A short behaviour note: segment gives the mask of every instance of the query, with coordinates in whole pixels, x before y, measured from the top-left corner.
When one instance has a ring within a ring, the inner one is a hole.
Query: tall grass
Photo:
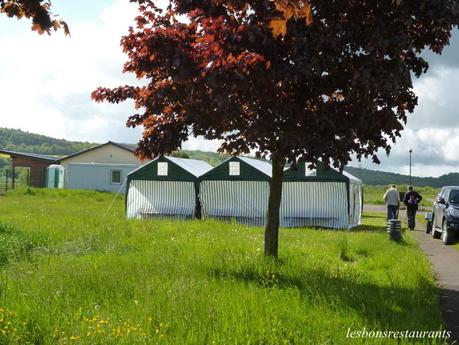
[[[103,218],[114,195],[93,192],[22,190],[0,199],[0,344],[347,344],[351,343],[392,344],[413,344],[408,339],[346,339],[347,330],[438,330],[442,328],[437,302],[437,293],[427,260],[410,237],[400,245],[388,241],[384,228],[384,215],[368,214],[362,227],[350,232],[307,229],[281,229],[279,260],[270,260],[263,257],[263,229],[213,221],[182,221],[168,220],[132,221],[124,219],[123,200],[119,199]],[[417,340],[418,344],[443,342]]]

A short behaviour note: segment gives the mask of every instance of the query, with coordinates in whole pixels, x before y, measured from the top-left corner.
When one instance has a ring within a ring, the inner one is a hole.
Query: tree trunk
[[[283,171],[285,163],[285,158],[274,152],[272,159],[272,181],[270,187],[270,191],[268,207],[267,222],[265,230],[265,256],[278,257],[278,244],[279,222],[280,205],[282,193]]]

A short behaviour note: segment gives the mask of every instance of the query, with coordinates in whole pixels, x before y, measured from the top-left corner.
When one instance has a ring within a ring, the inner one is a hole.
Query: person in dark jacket
[[[408,192],[406,193],[404,197],[404,201],[403,201],[406,206],[408,223],[408,226],[411,232],[415,227],[415,223],[416,213],[418,209],[418,206],[422,199],[422,196],[414,190],[412,186],[408,186]]]

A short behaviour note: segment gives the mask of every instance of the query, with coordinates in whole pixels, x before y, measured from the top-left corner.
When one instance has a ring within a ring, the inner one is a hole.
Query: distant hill
[[[348,167],[344,170],[361,179],[364,184],[371,185],[386,185],[393,184],[400,185],[409,184],[409,176],[400,174],[366,169],[362,169],[353,167]],[[428,186],[439,188],[446,185],[459,185],[459,173],[449,173],[436,178],[434,177],[412,177],[412,184],[419,187]]]
[[[97,144],[86,142],[74,142],[61,139],[57,139],[42,135],[31,133],[16,129],[0,128],[0,149],[22,152],[45,154],[46,155],[64,156],[87,149]],[[8,161],[4,158],[0,158],[0,169],[9,163]]]
[[[81,151],[99,144],[86,142],[76,142],[58,139],[14,129],[0,128],[0,149],[51,155],[62,156]],[[409,177],[405,175],[387,172],[352,167],[348,167],[344,170],[361,179],[365,185],[383,185],[394,184],[401,185],[409,183]],[[437,178],[429,177],[412,177],[412,183],[416,186],[430,186],[436,188],[446,185],[459,185],[459,173],[451,173]],[[172,155],[178,157],[203,160],[214,166],[215,166],[227,159],[229,155],[223,155],[213,152],[209,152],[185,150],[181,150],[173,153]],[[6,159],[0,157],[0,169],[8,163]],[[129,144],[129,146],[135,147],[137,145]]]
[[[185,158],[201,160],[208,162],[210,165],[215,166],[221,163],[230,157],[229,155],[223,155],[218,153],[212,152],[206,152],[197,150],[191,151],[193,150],[179,150],[181,151],[173,152],[172,155],[173,156],[181,158]]]
[[[64,156],[88,149],[99,144],[96,143],[82,142],[77,142],[54,138],[42,135],[31,133],[16,129],[0,128],[0,149],[22,152],[34,153],[58,156]],[[174,153],[171,155],[179,157],[203,160],[214,166],[219,164],[229,157],[228,155],[223,155],[213,152],[191,151],[183,150]],[[0,169],[8,165],[7,159],[0,157]],[[137,144],[123,144],[135,149]]]
[[[42,135],[31,133],[16,129],[0,128],[0,148],[6,150],[12,150],[21,152],[36,153],[48,155],[55,155],[60,156],[67,155],[84,150],[97,144],[86,142],[74,142],[61,139],[57,139]]]

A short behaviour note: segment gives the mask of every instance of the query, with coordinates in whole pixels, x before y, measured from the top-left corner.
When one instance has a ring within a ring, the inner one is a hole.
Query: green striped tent
[[[199,186],[199,177],[203,174],[212,169],[212,166],[204,161],[162,156],[146,164],[129,174],[127,178],[126,197],[126,217],[139,219],[157,217],[176,217],[189,219],[196,217],[200,217],[200,209],[198,200]]]
[[[296,171],[289,168],[284,171],[284,179],[280,215],[282,227],[302,227],[315,226],[319,227],[348,229],[359,225],[361,221],[362,206],[362,182],[355,177],[345,172],[341,173],[331,168],[327,169],[318,161],[316,169],[308,169],[308,163],[298,163]]]
[[[200,197],[203,218],[213,218],[227,220],[234,219],[239,222],[250,225],[265,226],[267,211],[271,177],[271,166],[269,163],[253,159],[242,157],[232,157],[201,176],[200,191]]]

